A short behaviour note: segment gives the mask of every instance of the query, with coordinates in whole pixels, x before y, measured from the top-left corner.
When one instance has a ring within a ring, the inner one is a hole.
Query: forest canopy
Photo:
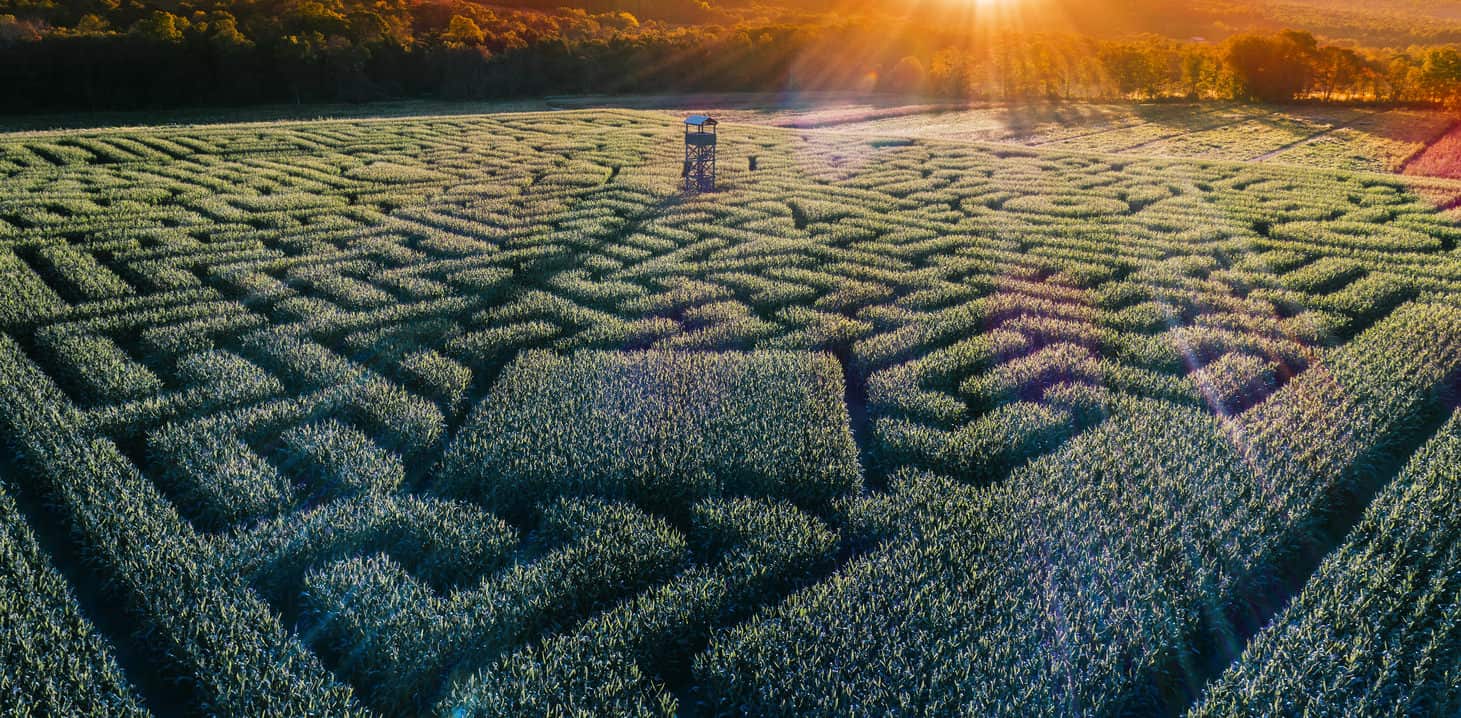
[[[849,90],[917,93],[961,99],[1208,99],[1349,101],[1452,105],[1461,97],[1461,51],[1438,42],[1387,47],[1277,26],[1296,11],[1213,3],[1126,3],[1106,14],[1071,0],[1012,0],[989,6],[945,0],[916,13],[905,3],[860,3],[853,12],[828,0],[808,0],[772,9],[738,0],[594,0],[566,9],[556,0],[509,0],[491,4],[454,0],[0,0],[0,80],[8,86],[10,112],[272,102],[360,101],[392,98],[491,99],[544,94],[691,91]],[[1377,27],[1395,27],[1395,12],[1417,28],[1411,39],[1461,40],[1461,32],[1400,0],[1380,0]],[[1333,17],[1356,18],[1343,0],[1310,0],[1317,25],[1363,30],[1365,23],[1333,24]],[[1154,24],[1166,28],[1165,35],[1144,31]],[[1209,37],[1181,34],[1233,30]]]

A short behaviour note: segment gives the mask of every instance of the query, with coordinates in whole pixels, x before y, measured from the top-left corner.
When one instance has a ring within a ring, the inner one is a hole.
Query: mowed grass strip
[[[673,516],[685,516],[695,500],[723,495],[786,499],[806,507],[818,507],[861,486],[860,468],[846,408],[841,367],[829,354],[770,351],[744,353],[584,352],[563,356],[534,350],[523,354],[506,369],[487,398],[476,407],[445,456],[437,489],[448,495],[475,499],[503,517],[523,517],[535,504],[566,496],[619,497]]]

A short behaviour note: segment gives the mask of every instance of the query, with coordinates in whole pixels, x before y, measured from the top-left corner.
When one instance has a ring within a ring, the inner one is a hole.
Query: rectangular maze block
[[[826,354],[782,352],[726,353],[682,353],[651,351],[631,353],[584,352],[563,356],[542,352],[526,352],[505,370],[490,395],[474,410],[448,451],[437,489],[449,494],[472,497],[507,515],[522,515],[539,502],[562,496],[628,497],[643,505],[681,513],[696,499],[713,496],[778,497],[814,507],[856,489],[862,480],[843,395],[842,368]]]
[[[0,325],[16,324],[47,316],[65,307],[64,303],[54,290],[28,265],[9,249],[0,248]]]

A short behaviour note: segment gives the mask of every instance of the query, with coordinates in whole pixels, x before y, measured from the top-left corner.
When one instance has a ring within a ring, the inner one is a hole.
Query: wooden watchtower
[[[709,192],[715,190],[716,174],[717,136],[716,131],[718,121],[707,115],[693,115],[685,118],[685,160],[682,175],[684,179],[686,192]]]

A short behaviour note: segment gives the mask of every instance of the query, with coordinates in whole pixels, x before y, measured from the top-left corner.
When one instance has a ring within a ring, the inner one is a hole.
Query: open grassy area
[[[893,135],[936,140],[967,140],[1014,143],[1056,149],[1278,163],[1330,169],[1382,172],[1397,172],[1458,123],[1452,112],[1315,105],[1278,107],[1205,103],[1195,104],[1101,105],[1061,103],[1044,106],[1002,106],[914,113],[893,117],[868,116],[837,123],[838,129],[882,135]],[[1448,176],[1455,174],[1421,170],[1414,174]]]
[[[0,699],[69,714],[252,715],[1232,715],[1291,711],[1450,714],[1461,704],[1454,505],[1461,377],[1461,182],[1360,171],[1395,167],[1446,124],[1431,115],[1344,108],[1275,114],[1239,106],[1071,107],[1015,125],[1004,108],[891,117],[887,107],[775,119],[827,128],[773,127],[752,110],[721,126],[719,192],[682,195],[680,126],[665,109],[613,109],[0,134],[0,436],[11,450],[0,467],[0,612],[36,638],[0,637]]]

